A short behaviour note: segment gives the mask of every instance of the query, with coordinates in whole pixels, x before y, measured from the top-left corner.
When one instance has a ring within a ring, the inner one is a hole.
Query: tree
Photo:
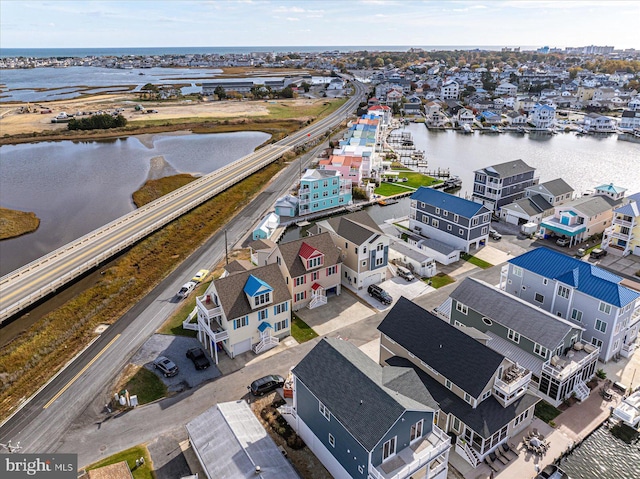
[[[159,92],[159,90],[157,86],[151,83],[146,83],[141,89],[141,97],[144,98],[146,97],[151,99],[152,95],[156,97]]]
[[[286,86],[280,93],[280,96],[283,98],[292,98],[294,97],[294,93],[292,88],[290,86]]]
[[[217,99],[222,100],[226,98],[227,96],[225,89],[221,86],[217,86],[214,91],[214,94],[219,98]]]
[[[305,92],[309,92],[310,90],[311,85],[310,84],[306,82],[302,82],[301,85]]]

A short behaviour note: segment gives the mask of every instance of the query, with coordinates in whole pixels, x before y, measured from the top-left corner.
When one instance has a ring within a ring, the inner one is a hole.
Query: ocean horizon
[[[401,45],[389,46],[357,46],[243,46],[211,47],[121,47],[99,48],[0,48],[0,58],[26,57],[31,58],[77,57],[100,56],[115,56],[119,57],[133,56],[172,55],[205,54],[217,54],[284,53],[318,53],[332,51],[344,53],[355,51],[407,51],[411,48],[421,48],[427,51],[478,50],[499,51],[505,47],[514,48],[514,46],[498,45],[486,45],[482,46],[468,45],[442,45],[420,46]],[[523,51],[528,50],[535,50],[538,46],[515,46]]]

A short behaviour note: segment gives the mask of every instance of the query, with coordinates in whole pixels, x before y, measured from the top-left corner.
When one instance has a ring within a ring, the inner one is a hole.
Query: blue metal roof
[[[478,214],[487,213],[490,211],[484,205],[431,188],[421,187],[411,195],[411,199],[425,203],[459,215],[466,218],[471,218]]]
[[[243,289],[246,294],[252,297],[258,294],[261,294],[267,292],[271,292],[274,290],[267,283],[261,280],[253,275],[250,275],[247,280]]]
[[[266,329],[271,328],[273,329],[272,325],[269,322],[263,321],[259,324],[258,328],[259,332],[264,332]]]
[[[626,188],[621,188],[623,187],[616,186],[612,183],[608,184],[601,185],[596,187],[596,190],[606,191],[607,192],[615,194],[618,194],[622,192],[626,191]]]
[[[512,259],[509,263],[548,278],[556,280],[575,288],[579,291],[602,301],[618,307],[622,307],[636,300],[640,294],[619,284],[622,278],[594,265],[546,248],[540,247]]]

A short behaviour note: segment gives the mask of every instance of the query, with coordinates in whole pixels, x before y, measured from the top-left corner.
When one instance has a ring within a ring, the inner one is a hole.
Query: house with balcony
[[[600,349],[599,357],[604,363],[619,355],[627,357],[635,350],[640,320],[640,294],[621,284],[622,278],[589,263],[544,247],[540,247],[509,260],[507,265],[502,269],[499,288],[510,294],[583,328],[582,339]]]
[[[323,232],[319,234],[288,242],[279,244],[270,251],[258,252],[258,261],[263,261],[267,264],[277,264],[283,276],[292,301],[292,306],[294,311],[304,307],[313,308],[327,304],[327,296],[340,294],[341,290],[342,260],[342,251],[334,244],[329,232]]]
[[[412,232],[416,232],[422,236],[435,239],[468,253],[472,249],[476,249],[487,242],[491,218],[490,212],[484,205],[431,188],[421,187],[411,195],[410,216],[409,226]]]
[[[474,171],[474,180],[472,200],[483,205],[491,211],[498,212],[502,206],[511,203],[524,197],[526,188],[538,183],[538,177],[535,176],[535,168],[529,166],[521,159],[511,161],[490,166]]]
[[[582,340],[583,327],[568,320],[556,316],[475,278],[466,278],[451,294],[447,304],[438,308],[438,312],[454,326],[464,328],[474,328],[487,336],[484,344],[531,372],[532,376],[530,388],[535,388],[543,399],[556,406],[573,394],[582,401],[589,397],[589,388],[585,385],[594,375],[599,354],[598,348]],[[534,297],[535,302],[544,302],[546,298],[540,294]]]
[[[556,110],[553,106],[545,104],[536,104],[531,111],[529,115],[529,121],[534,128],[541,129],[549,129],[555,126],[556,122],[555,115]]]
[[[363,156],[341,155],[332,154],[328,158],[319,160],[318,167],[321,170],[336,171],[340,172],[341,179],[343,179],[351,181],[353,186],[357,186],[360,184],[363,177]]]
[[[620,121],[620,130],[631,133],[635,130],[640,130],[640,108],[634,110],[627,110],[623,111]]]
[[[442,85],[440,93],[440,99],[443,100],[458,99],[459,95],[460,88],[458,83],[454,81],[448,81]]]
[[[586,132],[593,133],[608,133],[616,131],[616,124],[614,119],[610,117],[593,112],[585,115],[584,120],[583,127]]]
[[[341,178],[339,171],[312,169],[307,169],[300,181],[300,185],[298,193],[298,203],[299,215],[306,215],[334,208],[348,206],[352,201],[352,184],[351,180]]]
[[[507,125],[514,127],[523,127],[527,125],[528,121],[528,117],[524,114],[523,114],[518,111],[512,110],[506,114]]]
[[[316,223],[312,234],[328,232],[337,248],[341,250],[342,283],[352,289],[361,290],[372,284],[377,284],[386,280],[389,274],[388,270],[389,244],[390,238],[384,234],[366,211],[359,211],[348,215],[331,218]]]
[[[463,125],[467,124],[470,126],[472,126],[475,120],[475,116],[473,113],[473,111],[467,108],[460,108],[456,115],[456,119],[458,126],[462,127]]]
[[[553,214],[554,210],[554,205],[559,205],[571,200],[574,190],[563,180],[559,178],[540,184],[536,184],[525,188],[524,192],[525,197],[508,204],[501,207],[500,212],[501,219],[508,223],[518,225],[533,222],[540,224],[543,218],[547,217]]]
[[[235,273],[213,281],[203,296],[196,297],[197,319],[197,337],[218,364],[218,350],[223,350],[232,358],[249,351],[259,354],[277,345],[280,339],[290,335],[291,315],[291,294],[279,267],[273,264]]]
[[[517,86],[507,82],[501,84],[497,86],[495,90],[495,94],[500,96],[505,95],[512,96],[516,96],[517,92]]]
[[[640,256],[640,192],[628,197],[624,200],[625,204],[613,210],[613,216],[611,225],[604,231],[602,242],[602,248],[615,255],[626,256],[630,254]]]
[[[349,341],[333,338],[323,338],[293,369],[293,404],[284,408],[284,416],[333,477],[337,479],[361,478],[366,479],[408,479],[414,477],[429,479],[446,479],[451,439],[433,422],[438,406],[411,368],[380,366]]]
[[[554,236],[570,238],[570,247],[584,241],[594,235],[602,233],[611,225],[613,214],[613,209],[622,203],[626,189],[610,184],[596,187],[594,195],[581,197],[554,207],[553,216],[544,217],[540,225],[540,232],[545,238]]]
[[[455,436],[455,451],[475,468],[482,463],[485,457],[533,422],[534,406],[541,399],[527,391],[532,373],[523,366],[486,346],[466,333],[470,328],[457,328],[401,296],[378,327],[381,333],[380,344],[380,363],[398,367],[411,367],[439,406],[435,424],[446,432]]]

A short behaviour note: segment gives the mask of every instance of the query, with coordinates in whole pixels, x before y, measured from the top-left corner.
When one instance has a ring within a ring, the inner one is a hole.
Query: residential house
[[[640,110],[640,95],[634,97],[627,103],[627,107],[631,110]]]
[[[253,81],[220,81],[216,82],[203,82],[202,87],[202,94],[205,96],[214,96],[216,88],[223,88],[226,93],[233,91],[240,93],[249,93],[254,86]]]
[[[245,400],[240,400],[233,402],[219,403],[193,419],[185,425],[191,447],[207,479],[250,479],[258,477],[265,479],[299,478],[297,472],[279,449],[253,412]]]
[[[403,297],[401,297],[378,326],[380,333],[380,363],[393,366],[413,368],[426,388],[439,405],[436,424],[446,432],[455,436],[455,451],[475,468],[501,444],[508,441],[533,421],[534,408],[539,398],[527,391],[531,378],[531,371],[489,348],[459,329],[451,325]]]
[[[571,239],[569,247],[584,241],[594,235],[602,233],[611,223],[613,215],[613,208],[620,205],[624,196],[625,189],[610,184],[596,187],[594,196],[584,196],[554,207],[553,216],[544,217],[540,225],[540,233],[546,237],[560,236]]]
[[[584,339],[600,349],[600,359],[605,362],[621,354],[626,355],[633,351],[640,321],[640,294],[622,285],[622,278],[589,263],[546,248],[540,247],[511,259],[501,272],[500,288],[512,294],[561,318],[567,319],[585,329],[582,335]]]
[[[299,200],[298,197],[289,194],[285,196],[277,199],[275,203],[275,213],[281,217],[293,217],[297,216],[298,212],[298,204]]]
[[[405,116],[414,116],[416,115],[421,116],[422,114],[422,104],[419,102],[407,102],[403,104],[402,109]]]
[[[537,103],[536,100],[530,97],[524,97],[522,98],[517,98],[517,99],[514,105],[514,109],[520,111],[525,112],[523,113],[528,114],[533,110]]]
[[[510,111],[506,114],[507,118],[507,124],[510,126],[519,127],[523,127],[527,125],[528,121],[528,117],[518,111]]]
[[[391,239],[389,245],[389,258],[391,262],[409,269],[415,276],[424,277],[432,277],[437,274],[436,263],[433,256],[416,247],[412,247],[408,242],[397,239]]]
[[[610,253],[617,255],[626,256],[630,254],[640,256],[640,192],[628,197],[624,200],[625,204],[613,210],[613,216],[611,225],[605,231],[602,240],[602,247]]]
[[[328,170],[308,169],[303,175],[300,181],[300,186],[298,194],[299,202],[299,214],[304,215],[342,206],[346,206],[352,202],[352,181],[348,179],[341,179],[340,172]]]
[[[448,81],[442,85],[440,93],[440,99],[442,100],[457,99],[459,95],[460,88],[458,83],[454,81]]]
[[[472,199],[477,202],[482,204],[492,211],[498,212],[501,207],[514,201],[523,198],[525,194],[524,189],[538,183],[538,179],[535,175],[535,168],[531,167],[520,159],[511,161],[487,167],[474,172],[474,186]]]
[[[260,222],[254,230],[252,234],[252,240],[263,239],[269,239],[273,234],[278,227],[280,223],[279,216],[275,213],[271,212],[266,215]]]
[[[501,219],[508,223],[519,225],[532,222],[539,224],[543,218],[547,217],[553,214],[554,205],[559,205],[569,201],[572,197],[574,191],[563,179],[556,179],[544,183],[530,186],[525,188],[525,197],[512,203],[502,206],[500,210],[500,215]]]
[[[583,126],[585,131],[593,133],[607,133],[616,131],[616,126],[615,122],[612,118],[596,113],[589,113],[584,117],[584,121]]]
[[[342,283],[354,289],[361,290],[372,284],[376,284],[385,281],[388,275],[389,237],[384,234],[370,216],[364,210],[346,215],[327,219],[316,224],[314,233],[329,232],[337,248],[341,249],[342,271]]]
[[[445,265],[452,264],[459,261],[461,250],[449,244],[437,240],[433,238],[426,238],[416,233],[403,231],[403,234],[406,234],[406,238],[407,244],[433,258],[439,263]]]
[[[640,130],[640,107],[636,110],[627,110],[623,111],[620,123],[620,129],[626,132],[632,132],[635,130]]]
[[[589,87],[581,86],[577,88],[576,97],[577,105],[581,107],[586,105],[589,101],[593,99],[595,89]]]
[[[268,265],[246,271],[242,271],[213,281],[203,296],[196,298],[198,338],[218,363],[218,350],[222,349],[232,358],[242,353],[253,350],[257,354],[276,346],[281,338],[290,335],[291,311],[291,294],[278,265]]]
[[[507,82],[508,83],[503,83],[497,86],[495,90],[495,94],[500,96],[502,95],[506,95],[515,96],[517,93],[517,86]]]
[[[377,105],[370,106],[367,111],[368,114],[378,116],[381,120],[381,126],[387,126],[390,124],[392,116],[391,113],[391,108],[385,105],[379,105],[375,104]]]
[[[319,159],[318,166],[319,170],[338,171],[342,179],[349,180],[352,182],[352,186],[356,186],[361,183],[363,176],[363,156],[341,155],[335,155],[335,154],[326,159]]]
[[[411,195],[410,216],[409,228],[416,233],[443,242],[468,253],[472,249],[476,249],[487,242],[491,217],[490,210],[478,203],[430,188],[421,187]]]
[[[536,128],[541,129],[549,129],[555,126],[555,109],[553,106],[545,104],[536,104],[536,105],[531,112],[529,118],[530,123]]]
[[[424,105],[425,116],[425,120],[428,127],[439,128],[444,127],[449,120],[449,119],[442,109],[442,105],[437,102],[432,101],[428,102]]]
[[[446,479],[448,462],[451,439],[433,422],[438,406],[412,369],[378,365],[354,345],[347,341],[334,338],[323,338],[293,369],[293,405],[285,410],[285,417],[334,478],[408,479],[414,477],[429,479]]]
[[[472,110],[466,108],[462,108],[458,110],[456,118],[458,126],[462,127],[463,125],[467,124],[471,126],[475,120],[475,116]]]
[[[319,234],[280,244],[265,256],[259,255],[259,258],[269,264],[275,263],[279,266],[290,294],[294,311],[306,306],[311,309],[326,304],[328,295],[333,294],[339,295],[341,291],[341,250],[337,248],[328,232],[323,232]]]
[[[450,295],[450,304],[438,308],[438,312],[448,319],[451,325],[464,328],[474,328],[488,336],[485,345],[532,372],[530,387],[535,387],[542,398],[556,407],[573,394],[583,402],[589,395],[589,389],[585,383],[594,376],[599,352],[598,348],[582,340],[583,327],[554,315],[475,278],[466,278]],[[539,294],[533,297],[537,304],[551,299]]]

